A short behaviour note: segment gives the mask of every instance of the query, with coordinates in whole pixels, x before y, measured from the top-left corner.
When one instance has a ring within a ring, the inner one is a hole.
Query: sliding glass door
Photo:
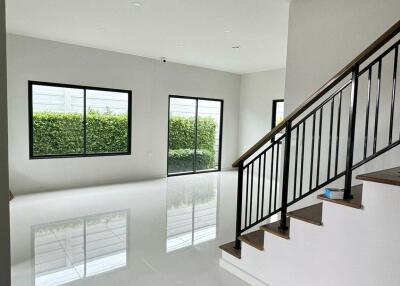
[[[194,99],[170,97],[169,126],[169,141],[168,164],[168,174],[194,172],[194,167],[196,132],[196,120],[195,122],[196,115],[197,101]]]
[[[222,119],[223,101],[219,100],[187,97],[175,96],[170,96],[169,103],[169,129],[168,152],[168,175],[172,175],[187,174],[201,172],[216,171],[220,170],[222,127]]]

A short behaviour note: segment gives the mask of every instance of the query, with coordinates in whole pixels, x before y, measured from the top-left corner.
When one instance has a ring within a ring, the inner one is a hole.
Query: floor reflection
[[[219,267],[218,262],[222,253],[218,246],[234,238],[237,175],[234,171],[192,175],[130,183],[69,190],[22,196],[17,196],[11,203],[12,286],[55,286],[59,285],[80,286],[183,286],[189,285],[226,286],[245,286],[245,283]]]
[[[128,211],[118,211],[113,213],[102,214],[73,219],[65,221],[46,224],[33,227],[34,250],[35,282],[35,286],[53,286],[62,285],[77,280],[96,275],[127,266],[127,253]]]
[[[186,183],[184,178],[177,179],[175,178],[170,178],[168,183],[167,204],[167,231],[166,252],[172,252],[190,246],[197,245],[204,242],[216,239],[217,233],[217,203],[219,183],[219,176],[211,176],[212,179],[205,180],[203,175],[199,175],[190,177],[190,182]]]

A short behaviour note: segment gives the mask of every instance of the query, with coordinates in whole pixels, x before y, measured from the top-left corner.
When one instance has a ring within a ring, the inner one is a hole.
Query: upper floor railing
[[[332,78],[238,159],[232,166],[238,167],[238,188],[236,232],[236,248],[240,248],[239,235],[275,214],[281,213],[280,229],[287,229],[286,213],[288,207],[323,187],[344,176],[344,199],[350,199],[353,170],[400,144],[400,100],[396,101],[398,60],[400,40],[396,39],[400,32],[400,20],[364,51]],[[387,108],[381,107],[387,104]]]

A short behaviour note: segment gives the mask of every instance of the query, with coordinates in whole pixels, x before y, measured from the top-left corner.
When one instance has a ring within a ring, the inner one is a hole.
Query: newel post
[[[286,123],[285,136],[284,157],[284,161],[282,183],[282,194],[281,211],[281,215],[280,230],[283,231],[288,229],[287,224],[287,206],[288,196],[289,178],[290,156],[291,133],[291,130],[292,124],[290,120]]]
[[[244,162],[240,160],[238,171],[238,178],[237,199],[237,204],[236,225],[235,249],[241,249],[241,242],[239,238],[241,234],[242,216],[242,204],[243,184],[243,168]]]
[[[352,197],[351,193],[352,175],[353,160],[354,148],[354,142],[356,122],[357,97],[358,93],[358,80],[359,66],[357,65],[353,67],[352,74],[352,80],[351,97],[349,111],[349,123],[347,143],[346,163],[345,178],[344,195],[344,199],[351,199]]]

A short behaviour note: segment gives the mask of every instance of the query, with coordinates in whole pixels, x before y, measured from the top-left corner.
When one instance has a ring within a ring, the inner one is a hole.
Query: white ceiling
[[[129,2],[134,0],[7,0],[7,32],[13,33],[85,46],[126,53],[153,58],[167,57],[168,61],[216,69],[240,74],[284,67],[286,59],[287,33],[289,0],[138,0],[142,5],[138,7]],[[233,50],[232,46],[241,46]]]

